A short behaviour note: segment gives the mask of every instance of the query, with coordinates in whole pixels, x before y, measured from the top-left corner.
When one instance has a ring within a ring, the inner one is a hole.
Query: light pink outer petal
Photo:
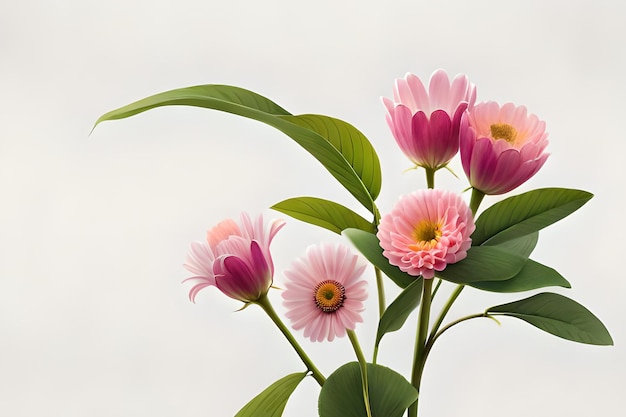
[[[186,262],[184,263],[183,267],[195,275],[182,281],[184,282],[195,282],[189,292],[189,297],[190,301],[195,302],[195,299],[198,293],[203,289],[210,286],[215,286],[215,278],[212,269],[214,258],[207,242],[193,242],[190,246],[187,256]]]
[[[429,95],[431,106],[431,110],[440,109],[447,110],[449,109],[450,83],[447,73],[443,70],[439,69],[432,74],[429,83]]]

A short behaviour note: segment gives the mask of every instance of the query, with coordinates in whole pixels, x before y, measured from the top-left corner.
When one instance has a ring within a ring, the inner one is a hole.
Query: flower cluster
[[[475,104],[476,87],[468,81],[467,76],[459,75],[451,82],[444,71],[438,70],[431,77],[428,93],[416,75],[407,74],[405,78],[396,80],[394,91],[394,100],[383,98],[387,113],[387,122],[400,148],[415,165],[435,170],[446,166],[459,150],[464,170],[472,187],[488,195],[503,194],[516,188],[536,174],[546,161],[548,154],[544,152],[548,143],[545,123],[526,111],[525,107],[507,103],[501,106],[493,101]]]
[[[465,286],[500,293],[522,292],[552,286],[570,287],[569,282],[553,269],[529,258],[538,240],[539,230],[574,212],[593,196],[586,191],[556,188],[534,190],[499,201],[476,216],[485,195],[500,195],[514,190],[535,175],[546,162],[548,142],[545,123],[522,107],[510,103],[476,102],[476,88],[464,74],[450,79],[444,70],[436,70],[426,85],[412,73],[396,80],[392,99],[382,98],[390,131],[401,151],[426,174],[427,187],[400,197],[394,207],[382,215],[376,204],[382,180],[378,158],[369,140],[351,124],[323,115],[291,115],[267,98],[237,87],[220,85],[197,86],[158,94],[105,114],[97,122],[125,117],[161,105],[184,102],[193,94],[193,105],[225,111],[265,122],[288,134],[317,159],[372,215],[371,221],[339,203],[315,197],[296,197],[277,203],[272,208],[297,219],[342,234],[361,254],[357,254],[344,244],[314,244],[286,270],[276,273],[269,246],[286,222],[242,213],[238,221],[228,218],[209,230],[203,241],[191,243],[184,267],[193,275],[183,281],[193,283],[188,293],[191,301],[206,287],[216,287],[224,294],[247,305],[258,305],[278,327],[306,366],[306,372],[287,375],[250,401],[236,416],[281,415],[289,395],[306,375],[312,376],[321,387],[318,404],[320,417],[355,416],[402,416],[417,417],[422,374],[429,353],[442,333],[469,319],[507,316],[521,319],[550,334],[581,343],[608,345],[614,342],[604,325],[587,309],[563,295],[547,292],[493,307],[445,323],[447,314]],[[270,290],[281,288],[283,307],[292,327],[314,342],[331,341],[347,335],[357,360],[337,368],[326,379],[270,304]],[[416,338],[409,347],[414,354],[410,380],[377,362],[381,339],[388,333],[399,330],[418,307]],[[367,361],[356,335],[368,297],[369,280],[375,281],[379,313],[372,359]],[[435,188],[435,174],[458,154],[472,194],[467,203],[463,194]],[[455,285],[435,320],[431,320],[432,301],[444,281]],[[384,288],[389,281],[401,288],[395,299],[388,303]],[[366,274],[367,266],[373,266],[371,275]]]
[[[387,122],[399,147],[416,166],[423,167],[430,175],[447,165],[460,150],[461,160],[470,185],[480,194],[502,194],[514,189],[535,174],[547,159],[545,123],[527,112],[526,108],[508,103],[501,106],[494,102],[476,103],[476,88],[465,75],[458,75],[451,82],[445,71],[437,70],[432,75],[427,89],[417,76],[409,74],[395,82],[392,99],[383,98]],[[383,255],[391,265],[416,278],[432,279],[449,265],[464,260],[472,244],[471,236],[475,229],[473,212],[460,195],[447,191],[428,188],[402,197],[391,211],[382,217],[376,229]],[[283,297],[287,315],[296,330],[304,329],[304,336],[314,341],[332,340],[354,330],[367,296],[365,280],[360,279],[366,265],[345,246],[311,246],[305,257],[295,261],[291,269],[283,271],[286,279]],[[269,247],[274,236],[285,225],[282,220],[274,220],[267,228],[261,215],[254,221],[244,212],[239,223],[231,219],[225,220],[207,232],[205,241],[192,243],[184,267],[195,275],[185,280],[195,282],[188,295],[193,302],[202,288],[214,286],[228,296],[246,303],[265,303],[267,294],[274,280],[274,269]]]

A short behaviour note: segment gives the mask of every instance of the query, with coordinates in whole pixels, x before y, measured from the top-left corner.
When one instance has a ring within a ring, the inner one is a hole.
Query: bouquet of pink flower
[[[488,102],[475,104],[476,89],[463,74],[450,81],[445,71],[437,70],[426,87],[415,74],[396,81],[392,99],[383,98],[389,127],[401,151],[418,167],[425,171],[428,188],[401,197],[391,212],[380,214],[375,202],[381,188],[381,170],[377,154],[368,139],[352,125],[333,117],[311,114],[293,115],[267,98],[241,88],[222,85],[202,85],[156,94],[105,114],[95,122],[125,118],[159,106],[184,105],[214,109],[261,121],[285,133],[312,155],[372,214],[368,220],[342,204],[316,197],[296,197],[274,204],[271,209],[344,236],[361,255],[344,245],[314,245],[284,273],[282,299],[293,328],[314,341],[329,341],[347,335],[358,359],[340,367],[326,377],[322,374],[272,307],[268,294],[273,287],[274,271],[270,244],[285,222],[241,214],[239,221],[226,219],[207,232],[206,239],[191,244],[184,267],[193,274],[189,297],[193,301],[200,290],[213,286],[232,299],[260,306],[279,328],[305,364],[306,370],[284,376],[254,398],[237,413],[236,417],[280,416],[292,392],[306,376],[311,376],[320,384],[319,417],[382,417],[417,416],[422,371],[436,340],[451,327],[474,318],[514,317],[561,338],[594,345],[612,345],[612,338],[603,324],[587,308],[560,294],[544,292],[446,322],[447,314],[465,286],[498,293],[524,292],[554,286],[569,288],[571,284],[554,269],[530,259],[541,229],[566,217],[590,200],[593,194],[581,190],[558,188],[538,189],[503,199],[476,215],[485,195],[507,194],[535,175],[547,160],[545,123],[521,106]],[[394,370],[377,363],[379,345],[385,334],[399,330],[416,309],[418,320],[410,382]],[[380,309],[372,360],[366,360],[355,333],[368,293],[363,273],[370,262]],[[447,165],[458,153],[472,193],[468,204],[460,194],[435,188],[435,173]],[[432,302],[444,280],[456,286],[438,314],[431,311]],[[390,304],[385,299],[385,285],[398,285],[402,290]]]

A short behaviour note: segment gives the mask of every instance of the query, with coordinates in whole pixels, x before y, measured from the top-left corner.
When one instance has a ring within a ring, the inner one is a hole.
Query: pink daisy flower
[[[247,303],[255,301],[266,294],[273,281],[274,268],[269,247],[274,236],[286,224],[281,220],[274,220],[266,227],[261,215],[254,222],[247,213],[242,213],[239,224],[231,219],[224,220],[207,232],[206,241],[192,242],[184,267],[195,275],[182,281],[191,281],[195,282],[189,293],[189,298],[193,302],[199,291],[210,286],[215,286],[227,296]]]
[[[460,74],[450,81],[445,71],[437,70],[432,75],[429,82],[428,91],[417,76],[409,73],[402,79],[397,79],[393,93],[394,99],[382,98],[387,111],[386,120],[398,145],[408,158],[417,165],[435,170],[445,166],[459,150],[459,129],[461,117],[464,111],[473,106],[476,94],[475,86],[469,82],[468,77]]]
[[[292,322],[293,328],[297,330],[304,329],[304,336],[319,342],[325,340],[332,341],[336,337],[343,337],[348,329],[353,330],[358,322],[363,321],[359,313],[364,310],[363,302],[367,299],[366,281],[359,279],[367,265],[360,258],[343,245],[320,245],[309,247],[305,257],[297,260],[293,264],[292,269],[285,271],[287,280],[283,294],[284,304],[288,311],[286,315]]]
[[[548,144],[545,123],[532,114],[528,114],[525,107],[507,103],[500,107],[495,101],[477,104],[470,113],[463,115],[461,129],[461,158],[464,170],[472,187],[488,195],[503,194],[516,188],[533,176],[543,166],[549,155],[544,151]]]
[[[421,276],[426,279],[433,278],[436,271],[443,271],[448,264],[455,263],[465,258],[471,245],[471,235],[475,228],[471,210],[458,194],[442,190],[424,189],[402,197],[390,213],[381,219],[377,236],[383,249],[383,254],[391,263],[410,275]]]

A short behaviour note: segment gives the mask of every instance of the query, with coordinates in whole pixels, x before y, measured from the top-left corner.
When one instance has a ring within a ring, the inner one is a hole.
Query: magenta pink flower
[[[417,276],[421,275],[426,279],[433,278],[436,271],[443,271],[448,264],[453,264],[465,258],[471,245],[471,235],[475,228],[471,210],[458,194],[442,190],[424,189],[402,197],[390,213],[381,219],[377,236],[383,249],[383,255],[394,265],[410,275]]]
[[[543,166],[549,155],[544,151],[548,144],[545,122],[541,121],[534,115],[528,113],[525,107],[507,103],[500,107],[495,101],[477,104],[470,113],[463,116],[461,124],[461,158],[464,170],[472,187],[488,195],[503,194],[516,188],[533,176]]]
[[[386,120],[398,145],[408,158],[417,165],[435,170],[445,166],[459,150],[459,127],[462,114],[467,108],[471,108],[475,100],[476,90],[465,75],[457,75],[451,83],[445,71],[437,70],[431,75],[428,92],[417,76],[408,73],[404,79],[397,79],[394,91],[394,100],[383,98],[387,113]]]
[[[242,213],[239,224],[231,219],[224,220],[207,232],[205,241],[192,243],[184,267],[195,275],[182,282],[191,281],[195,282],[189,293],[190,300],[194,301],[199,291],[208,286],[215,286],[227,296],[247,303],[256,301],[267,293],[273,281],[274,268],[269,247],[274,235],[285,225],[283,220],[273,220],[267,228],[261,215],[253,222],[248,213]]]
[[[367,299],[366,281],[359,279],[366,266],[361,260],[346,247],[341,245],[321,245],[309,247],[305,258],[297,259],[290,270],[284,271],[287,278],[283,295],[284,304],[288,311],[286,315],[292,322],[294,329],[299,330],[304,328],[304,336],[314,341],[332,340],[336,337],[343,337],[348,329],[353,330],[357,322],[363,322],[359,313],[364,310],[363,301]]]

